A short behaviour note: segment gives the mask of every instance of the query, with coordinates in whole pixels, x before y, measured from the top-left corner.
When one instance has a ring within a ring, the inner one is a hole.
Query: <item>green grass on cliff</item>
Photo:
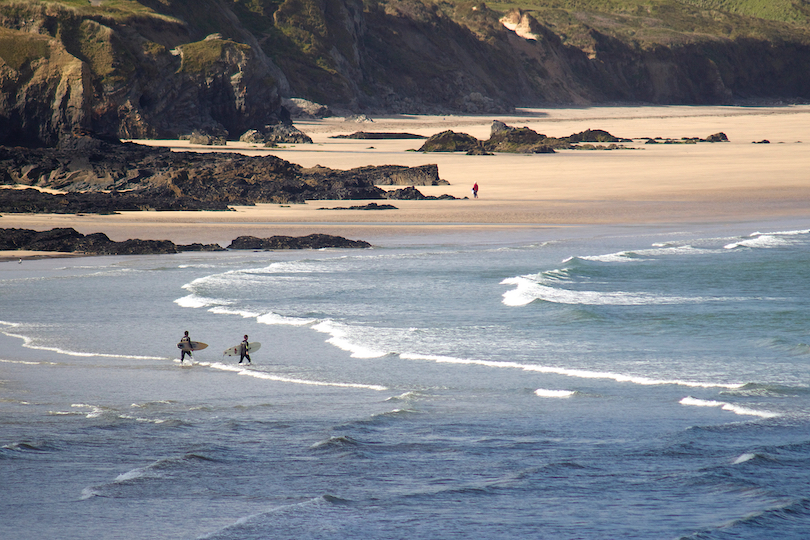
[[[6,64],[18,72],[25,64],[40,58],[48,57],[50,52],[49,45],[49,37],[1,28],[0,29],[0,56]]]
[[[211,39],[187,44],[182,47],[182,62],[180,70],[187,73],[206,73],[210,67],[214,65],[224,57],[228,48],[233,47],[246,51],[250,49],[247,45],[236,43],[229,40]]]
[[[136,15],[144,15],[165,18],[139,2],[135,0],[103,0],[94,6],[87,0],[29,0],[25,1],[15,0],[0,0],[0,6],[7,5],[28,5],[31,7],[38,5],[45,7],[61,7],[71,9],[77,14],[83,15],[90,14],[101,14],[116,19],[126,18]]]
[[[810,43],[810,3],[806,0],[508,0],[487,4],[490,8],[504,13],[516,8],[526,11],[561,37],[566,44],[585,49],[594,46],[589,31],[593,29],[627,43],[632,43],[645,47],[658,44],[671,45],[708,39],[748,37],[767,40],[791,39]]]
[[[706,9],[718,10],[736,14],[777,21],[805,24],[810,23],[810,3],[806,0],[683,0],[684,2]]]
[[[693,20],[693,24],[711,26],[710,20],[729,14],[781,22],[797,23],[805,25],[810,24],[810,2],[806,0],[509,0],[498,2],[487,3],[488,7],[504,12],[514,8],[520,8],[526,10],[561,10],[570,13],[584,13],[588,12],[631,17],[661,17],[662,24],[675,27],[680,26],[688,19]]]

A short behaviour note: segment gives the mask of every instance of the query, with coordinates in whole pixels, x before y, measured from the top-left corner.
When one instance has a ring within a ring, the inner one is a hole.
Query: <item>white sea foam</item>
[[[382,391],[387,390],[387,387],[379,385],[372,385],[366,384],[308,380],[281,376],[237,365],[225,364],[217,362],[198,362],[198,365],[207,367],[218,370],[234,372],[240,375],[286,383],[319,386],[350,388],[366,389],[378,391]]]
[[[576,391],[558,390],[537,389],[534,393],[539,397],[548,398],[568,398],[575,395]]]
[[[112,358],[145,360],[165,360],[165,357],[103,353],[94,353],[68,350],[56,347],[51,347],[34,344],[34,339],[25,335],[5,331],[1,331],[4,335],[23,340],[23,347],[34,350],[39,350],[53,352],[64,355],[76,357],[91,357]],[[1,361],[25,364],[36,364],[59,365],[55,363],[42,361],[38,362],[11,361],[2,360]],[[16,323],[5,321],[0,321],[0,324],[14,328],[18,328],[22,326],[20,323]]]
[[[628,256],[630,252],[623,251],[621,252],[611,253],[602,255],[588,256],[583,256],[571,257],[563,260],[562,262],[565,263],[573,261],[577,259],[595,262],[606,262],[610,263],[621,262],[633,262],[640,259],[635,259]]]
[[[518,369],[530,372],[546,373],[588,379],[605,379],[642,385],[674,385],[703,388],[728,388],[733,389],[740,388],[744,384],[730,383],[719,383],[692,381],[673,379],[657,379],[641,376],[575,369],[512,362],[468,359],[457,358],[445,356],[403,353],[399,356],[404,359],[413,360],[432,361],[438,363],[445,363],[467,365],[475,365],[495,368]]]
[[[161,419],[152,419],[123,414],[119,415],[118,414],[118,418],[130,420],[134,420],[138,422],[160,424],[165,423],[165,420]]]
[[[283,316],[272,312],[268,312],[257,317],[256,322],[269,325],[280,325],[303,326],[316,323],[316,319]]]
[[[71,404],[71,408],[84,409],[89,409],[89,411],[81,414],[85,414],[86,418],[96,418],[100,416],[103,412],[102,408],[94,405],[84,404]]]
[[[404,393],[397,396],[393,396],[386,399],[385,401],[405,401],[419,398],[423,395],[417,391],[409,391]]]
[[[198,540],[214,539],[219,538],[239,538],[244,535],[239,534],[238,529],[260,520],[269,518],[276,514],[312,506],[318,506],[329,502],[330,495],[326,495],[296,503],[274,507],[265,511],[241,517],[232,523],[203,536],[198,536]]]
[[[579,256],[566,258],[561,262],[566,263],[579,259],[580,260],[595,262],[616,263],[641,262],[664,256],[679,255],[704,254],[707,251],[698,249],[690,245],[662,244],[653,244],[652,248],[633,250],[629,250],[600,255],[588,256]]]
[[[698,303],[710,301],[720,301],[735,300],[728,298],[685,297],[666,296],[647,293],[615,292],[583,291],[572,290],[559,287],[552,287],[536,281],[536,276],[520,276],[504,279],[500,284],[507,285],[515,285],[514,289],[503,293],[503,304],[514,307],[523,306],[537,300],[560,304],[581,305],[652,305]]]
[[[729,411],[739,415],[755,416],[765,418],[771,418],[780,416],[779,414],[765,411],[760,411],[725,402],[710,400],[704,400],[688,396],[680,400],[680,404],[689,406],[708,407],[719,407],[723,410]]]
[[[358,344],[352,341],[350,337],[350,327],[333,321],[323,321],[311,327],[316,331],[329,334],[331,337],[325,341],[343,350],[350,352],[352,357],[357,358],[376,358],[386,356],[388,352]]]
[[[767,234],[783,236],[795,236],[810,235],[810,229],[803,229],[801,230],[778,231],[767,233]],[[751,234],[751,236],[764,234],[760,232],[756,232]]]
[[[139,404],[140,403],[132,403],[129,407],[136,408],[142,408],[149,407],[156,404],[159,405],[171,404],[172,402],[169,400],[156,400],[148,402]]]
[[[113,358],[129,359],[150,360],[164,360],[166,357],[160,357],[137,355],[129,355],[105,353],[92,353],[67,350],[56,347],[50,347],[37,345],[33,345],[33,339],[26,336],[15,334],[5,333],[6,336],[18,338],[23,340],[23,347],[35,350],[39,350],[53,352],[64,355],[76,357],[90,357]],[[38,362],[47,364],[56,365],[55,363],[49,362]]]
[[[127,482],[141,478],[145,477],[149,468],[148,466],[146,467],[140,467],[118,475],[113,481],[115,483],[122,483]]]
[[[96,496],[100,495],[99,491],[92,487],[89,487],[82,489],[80,500],[86,500]]]
[[[193,293],[175,300],[173,301],[181,307],[190,308],[202,308],[217,305],[227,305],[231,303],[230,301],[212,298],[201,297]]]
[[[757,232],[752,233],[749,238],[739,241],[730,243],[724,246],[725,249],[734,249],[739,247],[743,247],[763,249],[778,247],[792,244],[794,239],[789,237],[803,236],[810,234],[810,230],[792,230],[790,231],[780,231],[767,233]]]
[[[54,363],[50,362],[28,361],[20,361],[14,360],[0,359],[0,362],[5,363],[17,364],[28,365],[39,365],[44,364],[57,365]]]
[[[217,306],[209,309],[208,311],[215,314],[223,314],[236,315],[240,316],[244,318],[257,318],[261,316],[261,314],[256,312],[249,311],[236,309],[232,309],[227,307],[221,306]]]
[[[740,464],[751,460],[755,458],[756,458],[756,454],[752,453],[745,453],[736,458],[733,462],[734,465]]]
[[[760,235],[744,240],[737,242],[730,243],[724,246],[725,249],[733,249],[741,247],[756,248],[772,248],[787,245],[791,242],[780,236],[768,234],[769,235]]]

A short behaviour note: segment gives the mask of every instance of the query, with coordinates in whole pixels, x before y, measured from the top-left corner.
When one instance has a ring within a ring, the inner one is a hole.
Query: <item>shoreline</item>
[[[439,233],[468,234],[475,231],[617,225],[652,226],[810,220],[810,105],[779,107],[723,107],[709,106],[558,108],[527,110],[513,116],[397,116],[360,124],[334,118],[296,122],[296,126],[313,138],[314,143],[265,148],[245,143],[228,143],[227,148],[193,145],[183,141],[136,141],[143,144],[166,146],[178,151],[218,152],[223,150],[254,155],[273,155],[304,167],[323,166],[343,170],[370,165],[438,165],[440,177],[451,185],[417,187],[425,195],[453,194],[458,200],[385,200],[397,210],[330,210],[369,201],[319,200],[293,205],[263,204],[235,207],[233,211],[131,212],[109,215],[1,214],[0,227],[42,230],[69,226],[84,234],[103,232],[116,242],[129,239],[170,240],[178,244],[230,242],[239,235],[266,237],[277,235],[300,236],[318,232],[354,239],[396,241],[405,234],[426,238]],[[487,139],[493,119],[515,127],[526,126],[551,136],[563,136],[588,129],[603,129],[619,137],[635,138],[625,150],[563,150],[554,154],[471,156],[455,153],[414,153],[422,141],[403,139],[379,140],[331,139],[332,135],[366,131],[399,131],[429,136],[448,129]],[[730,142],[714,143],[645,145],[637,137],[705,137],[716,132],[726,132]],[[479,199],[469,199],[473,182],[480,185]],[[0,256],[18,260],[19,252]],[[767,138],[771,144],[751,144]],[[403,186],[382,186],[392,190]]]

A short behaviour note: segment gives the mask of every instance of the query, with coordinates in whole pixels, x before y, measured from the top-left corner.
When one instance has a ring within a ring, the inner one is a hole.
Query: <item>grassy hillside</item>
[[[0,0],[0,4],[6,14],[16,8],[21,12],[39,8],[45,11],[52,10],[67,9],[78,15],[94,15],[115,20],[125,20],[135,17],[150,17],[168,19],[163,15],[148,7],[142,2],[135,0],[105,0],[98,2],[98,5],[93,5],[87,0]]]
[[[528,12],[559,35],[567,45],[588,49],[590,40],[588,30],[593,29],[626,42],[648,47],[658,44],[669,45],[694,42],[714,38],[750,38],[770,40],[795,40],[810,44],[810,4],[805,0],[569,0],[512,0],[487,4],[490,8],[504,12],[517,8]]]
[[[776,21],[795,23],[806,25],[810,22],[810,3],[806,0],[684,0],[684,2],[706,9],[710,9]]]

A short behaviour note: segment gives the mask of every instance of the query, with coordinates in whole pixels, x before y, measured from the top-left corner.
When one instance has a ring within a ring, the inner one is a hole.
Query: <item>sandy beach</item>
[[[611,224],[660,224],[740,222],[809,217],[810,209],[810,105],[775,107],[604,107],[569,109],[520,109],[515,116],[399,116],[358,123],[339,118],[296,122],[296,126],[313,138],[313,145],[288,145],[270,150],[246,143],[229,143],[227,147],[206,147],[178,141],[137,141],[144,144],[168,146],[178,150],[242,152],[251,155],[271,154],[308,168],[317,165],[338,169],[389,164],[412,166],[437,163],[440,177],[451,185],[417,188],[427,195],[450,194],[462,200],[393,201],[396,211],[329,210],[359,203],[351,201],[311,201],[303,205],[263,204],[227,212],[127,212],[116,215],[70,215],[4,214],[0,226],[46,230],[56,227],[72,227],[82,233],[104,232],[112,239],[168,239],[177,243],[216,242],[226,245],[238,235],[270,236],[275,234],[298,235],[319,232],[372,240],[406,233],[417,235],[500,227],[542,227]],[[526,126],[550,136],[562,137],[588,129],[604,129],[616,136],[635,140],[622,150],[563,150],[554,154],[474,156],[439,153],[417,153],[421,140],[359,140],[330,138],[359,131],[412,133],[427,136],[449,129],[487,139],[493,119],[517,127]],[[645,144],[644,137],[679,138],[708,136],[718,132],[726,133],[730,142],[689,144]],[[469,199],[474,182],[480,185],[479,199]],[[17,252],[2,254],[15,258],[21,255]],[[771,144],[752,144],[767,139]]]

